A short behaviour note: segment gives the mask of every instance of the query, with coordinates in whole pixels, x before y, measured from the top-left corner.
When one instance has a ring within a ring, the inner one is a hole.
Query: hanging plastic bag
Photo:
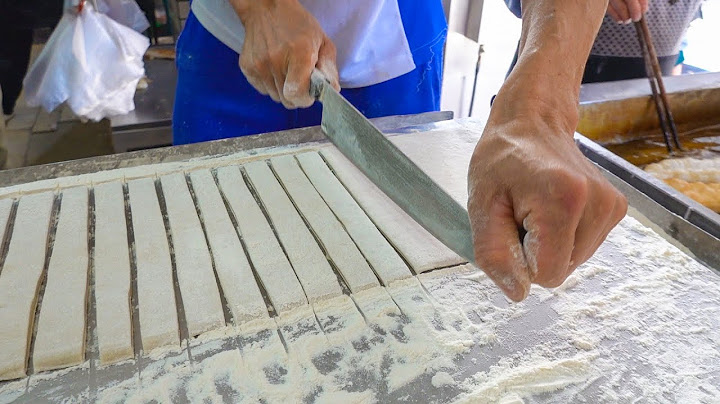
[[[147,18],[140,8],[135,0],[97,0],[98,11],[108,16],[117,22],[133,29],[138,32],[143,32],[149,28],[150,24]]]
[[[146,37],[98,12],[88,3],[78,13],[75,8],[67,10],[43,50],[27,73],[24,82],[27,103],[31,106],[41,106],[50,112],[65,101],[77,116],[96,121],[109,116],[125,114],[135,109],[133,99],[137,83],[144,74],[143,56],[150,43]]]

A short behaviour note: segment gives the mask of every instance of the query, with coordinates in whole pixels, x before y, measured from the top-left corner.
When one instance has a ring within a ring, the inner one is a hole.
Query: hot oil
[[[631,163],[643,169],[648,165],[666,160],[687,157],[692,157],[696,159],[720,159],[720,123],[710,124],[686,124],[678,126],[678,137],[682,147],[682,151],[673,149],[672,153],[668,153],[662,133],[658,130],[639,134],[633,140],[612,144],[603,144],[607,149]],[[720,196],[716,190],[718,185],[714,183],[689,183],[679,178],[664,178],[665,182],[691,198],[715,211],[720,213]]]
[[[607,143],[602,146],[642,169],[649,164],[659,162],[667,159],[683,157],[692,157],[700,159],[713,158],[720,158],[720,124],[716,123],[701,125],[691,123],[678,125],[678,135],[683,151],[673,150],[672,154],[668,153],[661,130],[655,130],[638,134],[637,138],[621,143]]]

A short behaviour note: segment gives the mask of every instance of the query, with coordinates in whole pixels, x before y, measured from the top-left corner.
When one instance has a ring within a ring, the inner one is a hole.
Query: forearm
[[[577,107],[579,90],[585,63],[607,7],[607,1],[581,0],[523,0],[522,5],[523,19],[518,61],[512,73],[498,95],[499,102],[507,101],[514,110],[536,112],[541,115],[555,115],[561,121],[555,123],[573,132],[577,121]]]

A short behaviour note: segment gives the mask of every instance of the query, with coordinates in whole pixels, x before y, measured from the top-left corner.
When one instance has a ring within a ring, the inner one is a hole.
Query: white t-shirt
[[[337,61],[341,87],[347,88],[363,87],[383,82],[400,76],[413,70],[415,66],[408,42],[404,30],[397,0],[356,0],[348,1],[326,0],[299,0],[303,5],[317,20],[337,48]],[[242,49],[244,38],[244,29],[239,18],[227,0],[193,0],[192,11],[200,22],[212,35],[239,54]]]

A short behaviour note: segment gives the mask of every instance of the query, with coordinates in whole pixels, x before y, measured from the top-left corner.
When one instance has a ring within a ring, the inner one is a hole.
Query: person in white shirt
[[[578,150],[572,137],[578,121],[578,96],[584,65],[609,3],[605,0],[522,0],[522,34],[517,65],[499,92],[469,168],[468,179],[469,196],[468,209],[473,228],[476,262],[511,300],[524,300],[533,284],[555,288],[594,253],[610,231],[626,214],[627,201]],[[349,86],[361,93],[366,90],[381,102],[389,91],[372,89],[413,73],[414,83],[404,85],[394,96],[412,100],[430,72],[427,65],[414,61],[411,30],[434,29],[434,15],[415,15],[415,19],[403,18],[402,6],[413,5],[407,0],[366,0],[362,1],[302,0],[194,0],[192,7],[198,21],[217,41],[192,45],[192,34],[183,33],[178,48],[179,83],[174,130],[211,127],[210,132],[241,129],[245,121],[232,118],[240,113],[252,120],[257,110],[270,128],[297,123],[287,121],[288,116],[299,116],[317,107],[309,93],[310,75],[313,69],[320,69],[336,88]],[[193,80],[206,80],[215,97],[202,96],[191,92]],[[233,55],[244,77],[223,76]],[[277,100],[278,116],[270,115],[264,100]],[[440,0],[417,0],[418,7],[440,6]],[[237,79],[250,83],[241,93],[232,91]],[[192,107],[205,111],[192,117]],[[214,51],[226,56],[214,57]]]

